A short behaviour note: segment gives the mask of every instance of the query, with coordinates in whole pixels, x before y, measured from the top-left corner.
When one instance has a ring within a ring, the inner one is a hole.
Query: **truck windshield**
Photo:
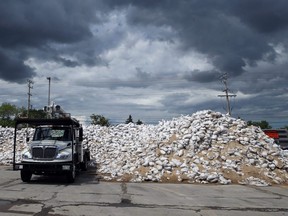
[[[36,128],[33,139],[33,141],[46,140],[54,140],[67,141],[71,140],[71,133],[70,128],[58,127],[57,128],[53,127],[54,128],[48,127],[38,127],[40,128]]]

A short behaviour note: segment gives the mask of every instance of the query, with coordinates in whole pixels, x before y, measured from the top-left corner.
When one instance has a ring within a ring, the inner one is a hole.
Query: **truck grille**
[[[36,146],[32,148],[32,155],[33,159],[54,159],[56,157],[57,149],[55,146]]]

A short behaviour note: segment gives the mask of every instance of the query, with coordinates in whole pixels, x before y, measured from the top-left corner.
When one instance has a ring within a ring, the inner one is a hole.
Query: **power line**
[[[220,78],[225,87],[226,88],[222,91],[226,93],[222,95],[218,95],[218,97],[226,97],[227,107],[226,112],[227,110],[228,115],[231,116],[231,109],[230,102],[229,98],[232,97],[236,97],[236,94],[229,94],[229,91],[227,82],[228,76],[227,78],[227,73],[223,74]]]

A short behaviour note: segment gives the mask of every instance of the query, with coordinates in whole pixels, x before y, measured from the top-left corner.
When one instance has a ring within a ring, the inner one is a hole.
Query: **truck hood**
[[[66,141],[50,140],[43,140],[41,141],[32,141],[30,144],[30,146],[31,148],[35,146],[57,146],[59,150],[60,151],[66,148],[71,148],[72,144],[72,141]]]

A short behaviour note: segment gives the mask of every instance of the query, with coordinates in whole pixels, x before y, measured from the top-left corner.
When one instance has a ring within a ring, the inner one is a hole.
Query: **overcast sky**
[[[10,1],[0,1],[0,101],[27,107],[28,78],[33,81],[31,105],[38,110],[48,104],[48,82],[47,77],[51,77],[51,100],[72,114],[89,120],[90,114],[99,114],[109,118],[112,123],[123,123],[131,113],[134,121],[141,120],[146,123],[157,123],[158,121],[209,109],[226,113],[226,99],[217,96],[223,94],[224,85],[220,78],[226,73],[230,94],[237,94],[236,98],[231,98],[232,116],[255,121],[266,120],[275,127],[280,127],[288,124],[288,0],[176,0],[54,0],[44,1],[32,0]]]

